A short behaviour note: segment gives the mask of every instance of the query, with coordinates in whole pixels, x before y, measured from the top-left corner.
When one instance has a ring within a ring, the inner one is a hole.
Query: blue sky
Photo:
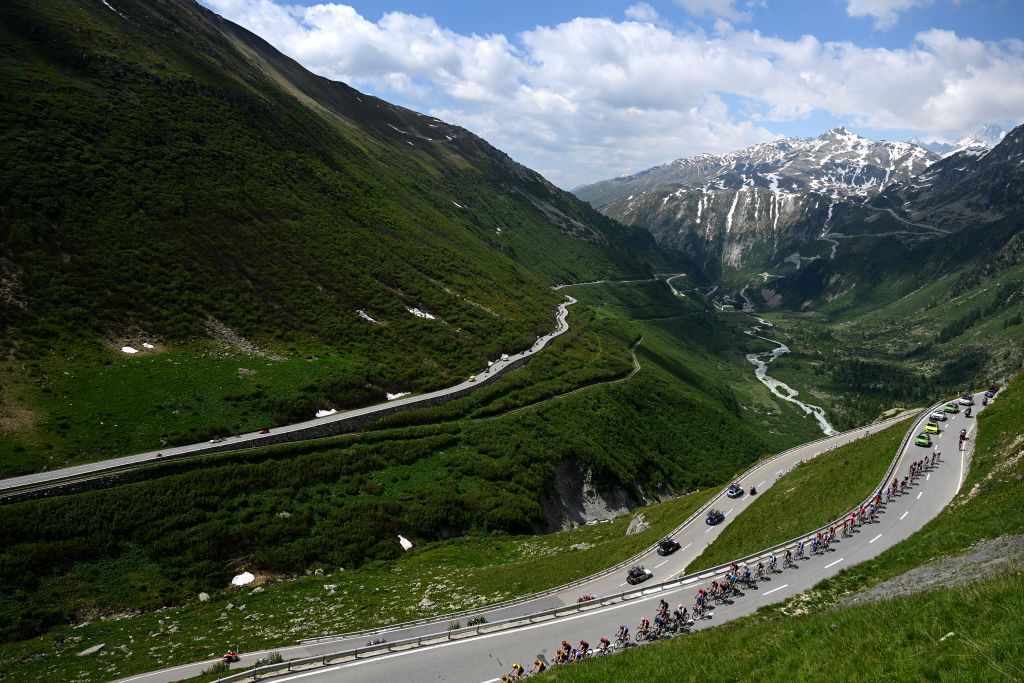
[[[823,40],[850,40],[859,44],[893,48],[906,45],[917,31],[933,28],[944,28],[983,40],[998,40],[1024,36],[1024,3],[1020,0],[964,0],[960,3],[938,2],[909,8],[893,27],[877,30],[871,17],[853,18],[847,15],[845,2],[838,0],[787,0],[782,2],[738,4],[752,15],[752,24],[764,33],[790,39],[809,33]],[[520,0],[516,2],[487,2],[463,0],[352,0],[347,2],[368,19],[377,20],[385,13],[394,11],[433,17],[442,25],[460,33],[499,33],[513,35],[540,25],[554,25],[581,16],[622,18],[626,8],[637,3],[614,0]],[[715,15],[696,16],[674,2],[650,0],[649,4],[664,18],[677,24],[711,27]],[[309,6],[320,3],[311,0],[303,0],[295,4]]]
[[[470,2],[463,0],[353,0],[319,3],[290,0],[202,0],[209,8],[249,28],[315,72],[411,108],[466,127],[566,188],[702,152],[723,152],[782,136],[813,136],[840,124],[871,138],[954,140],[989,122],[1011,127],[1024,119],[1024,0],[707,0]]]

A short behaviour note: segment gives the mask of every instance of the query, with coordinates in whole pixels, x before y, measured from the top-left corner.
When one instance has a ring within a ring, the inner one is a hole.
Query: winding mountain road
[[[557,308],[555,330],[538,338],[530,348],[495,361],[473,378],[436,391],[404,397],[383,403],[337,413],[324,417],[274,428],[268,435],[253,432],[236,435],[215,443],[205,442],[157,450],[80,465],[0,480],[0,498],[32,491],[46,490],[69,483],[89,480],[151,464],[184,457],[321,438],[311,432],[331,423],[389,413],[402,409],[434,404],[438,401],[488,383],[545,347],[550,342],[568,330],[568,307],[576,303],[576,299],[569,296]]]
[[[344,681],[348,683],[387,681],[495,681],[516,662],[530,663],[539,656],[548,660],[562,639],[577,643],[581,638],[596,644],[601,636],[611,636],[621,622],[633,629],[641,617],[652,618],[659,600],[692,605],[697,588],[707,584],[714,575],[709,573],[687,578],[680,587],[664,590],[652,589],[651,594],[605,606],[600,606],[569,616],[459,640],[449,641],[276,677],[274,681]],[[800,561],[796,567],[778,571],[745,594],[715,608],[710,617],[696,621],[694,629],[702,629],[752,613],[762,606],[792,597],[844,569],[874,557],[910,536],[936,516],[953,498],[961,486],[969,452],[957,450],[957,434],[964,427],[972,438],[976,421],[959,413],[943,424],[943,432],[935,441],[944,454],[938,464],[883,510],[876,523],[860,526],[851,538],[837,539],[829,552]],[[695,555],[694,545],[718,534],[714,526],[701,537],[702,529],[686,529],[678,536],[685,548],[662,562],[674,569],[682,558],[687,561]],[[911,438],[900,453],[896,473],[902,479],[910,463],[932,451],[915,446]],[[614,579],[598,579],[601,587],[614,589]],[[921,428],[928,415],[923,415],[912,425],[915,433]],[[669,575],[665,568],[656,571],[656,577]],[[770,478],[770,473],[762,471],[753,476]],[[580,586],[572,593],[595,589]],[[743,497],[731,514],[738,513]],[[967,440],[967,449],[972,447],[973,439]]]
[[[734,499],[727,498],[724,489],[708,504],[726,513],[725,521],[713,527],[706,526],[701,515],[671,535],[680,543],[681,549],[668,557],[657,556],[654,546],[632,560],[653,570],[654,576],[650,583],[665,581],[679,574],[716,538],[735,516],[739,514],[757,498],[747,495]],[[580,595],[611,596],[633,588],[625,583],[625,568],[610,572],[602,572],[581,582],[509,604],[474,611],[472,616],[482,616],[490,623],[531,614],[566,605],[574,605]],[[739,482],[746,490],[755,485],[760,492],[771,487],[780,476],[802,461],[813,458],[839,445],[849,443],[907,418],[908,413],[884,421],[800,446],[768,459],[752,469]],[[390,641],[444,634],[456,615],[440,616],[428,622],[323,638],[290,647],[272,649],[288,659],[298,659],[326,654],[364,645],[369,638],[383,637]],[[365,680],[387,680],[402,681],[423,680],[423,676],[415,674],[415,669],[424,665],[419,657],[403,657],[393,661],[410,662],[411,669],[400,671],[369,664],[376,661],[391,662],[393,655],[358,662],[358,671],[367,673]],[[168,683],[197,675],[213,661],[204,661],[125,678],[122,683]],[[439,680],[484,680],[490,670],[473,672],[484,658],[476,657],[475,661],[462,664],[461,675],[443,676],[448,664],[437,664]],[[266,657],[270,650],[244,654],[240,666],[252,666],[258,658]],[[516,645],[512,652],[522,652],[520,629],[503,633]],[[483,643],[504,644],[504,637],[484,636]],[[446,662],[447,652],[441,649],[432,662]],[[332,680],[349,679],[351,671],[339,671]],[[559,618],[556,623],[570,622],[577,617]],[[473,638],[463,642],[479,642],[480,638]],[[526,660],[528,653],[518,655]],[[461,648],[466,653],[474,648]],[[548,631],[544,631],[544,638],[549,638]]]

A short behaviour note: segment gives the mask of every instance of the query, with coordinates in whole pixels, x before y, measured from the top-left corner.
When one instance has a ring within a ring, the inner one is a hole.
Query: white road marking
[[[765,592],[761,595],[767,595],[775,592],[784,588],[788,587],[789,584],[785,584],[783,585]]]
[[[922,491],[918,493],[917,498],[919,500],[923,494],[923,491]]]
[[[873,543],[879,539],[882,535],[881,533],[877,535],[870,541],[869,540],[869,544]]]
[[[829,568],[843,561],[844,557],[839,559],[825,566],[824,568]]]
[[[900,521],[904,519],[909,513],[909,510],[903,513],[899,519]]]
[[[276,679],[279,683],[295,680],[329,672],[408,655],[416,653],[465,644],[477,643],[482,640],[507,635],[508,630],[503,630],[458,640],[447,641],[432,645],[419,647],[351,662],[316,669]],[[600,609],[599,614],[635,605],[635,601],[628,601]],[[522,632],[550,626],[552,622],[542,622],[516,628],[515,631]],[[560,623],[571,621],[590,616],[596,613],[593,610],[572,616],[561,618]],[[778,590],[787,586],[780,586]]]
[[[654,567],[655,569],[659,568],[668,562],[668,559],[666,559]]]

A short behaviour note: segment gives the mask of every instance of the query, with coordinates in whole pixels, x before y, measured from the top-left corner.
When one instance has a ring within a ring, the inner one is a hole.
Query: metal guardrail
[[[843,521],[845,514],[838,519],[787,541],[739,559],[661,583],[581,603],[566,605],[539,612],[432,634],[390,642],[351,648],[333,653],[289,660],[279,663],[248,669],[217,679],[217,683],[229,683],[235,681],[258,680],[261,676],[368,658],[377,655],[462,639],[539,622],[661,593],[711,578],[730,568],[732,562],[748,563],[768,556]],[[920,421],[948,401],[942,401],[927,409],[904,436],[881,482],[883,488],[897,466]],[[862,427],[795,447],[759,463],[745,471],[738,479],[742,479],[754,470],[800,448],[836,438],[864,428]],[[448,615],[443,619],[420,620],[390,627],[394,629],[450,619],[457,615]],[[688,524],[721,495],[719,494],[688,518],[677,530]],[[531,599],[574,586],[578,581],[519,601]],[[382,632],[383,628],[373,631],[348,633],[346,637]],[[905,414],[876,424],[884,424],[906,419]],[[605,575],[613,569],[587,577],[585,582]],[[869,502],[875,495],[874,488],[864,502]],[[312,644],[329,637],[300,642]],[[501,605],[492,605],[489,609],[495,609]],[[620,568],[632,559],[615,567]],[[653,546],[640,555],[650,551]]]
[[[330,634],[300,640],[299,644],[305,645],[390,632],[427,624],[448,622],[539,599],[590,582],[621,570],[635,563],[641,558],[657,548],[656,542],[633,556],[599,572],[558,586],[525,596],[501,602],[437,616],[432,616],[391,625],[335,634]],[[906,413],[867,426],[863,426],[792,447],[767,459],[756,462],[746,470],[732,479],[733,482],[742,480],[758,469],[788,455],[797,450],[842,437],[872,426],[885,426],[907,419]],[[666,535],[673,536],[704,514],[729,489],[727,485]]]

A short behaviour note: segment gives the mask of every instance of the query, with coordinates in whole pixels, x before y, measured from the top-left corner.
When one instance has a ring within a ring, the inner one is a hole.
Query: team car
[[[672,554],[680,548],[680,544],[672,538],[664,538],[658,542],[657,554],[664,556]]]
[[[716,525],[724,520],[725,516],[720,510],[716,509],[711,509],[708,513],[705,521],[707,525],[713,526]]]
[[[649,579],[653,576],[652,572],[641,565],[634,565],[628,569],[626,580],[630,585],[634,585],[640,583]]]
[[[921,432],[915,439],[915,444],[918,446],[928,447],[932,445],[930,437],[927,432]]]

